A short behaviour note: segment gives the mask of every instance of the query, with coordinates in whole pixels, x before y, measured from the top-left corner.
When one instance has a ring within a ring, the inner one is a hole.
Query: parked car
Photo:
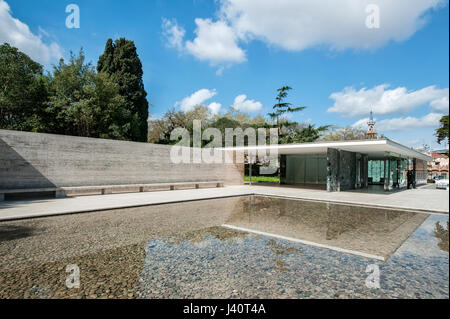
[[[449,179],[443,179],[436,181],[436,183],[435,184],[437,189],[448,189],[449,187]]]

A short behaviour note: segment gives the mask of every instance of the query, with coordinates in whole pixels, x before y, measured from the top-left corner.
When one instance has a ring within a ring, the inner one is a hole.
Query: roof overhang
[[[306,154],[326,154],[328,149],[331,148],[365,154],[369,155],[369,159],[383,159],[387,151],[395,155],[399,155],[408,158],[415,158],[427,161],[432,161],[431,157],[425,154],[419,152],[413,149],[395,142],[388,139],[380,139],[378,140],[341,141],[322,142],[295,144],[280,144],[257,146],[234,147],[226,148],[222,148],[222,150],[233,151],[242,151],[246,153],[250,151],[262,151],[277,150],[279,154],[283,155]]]

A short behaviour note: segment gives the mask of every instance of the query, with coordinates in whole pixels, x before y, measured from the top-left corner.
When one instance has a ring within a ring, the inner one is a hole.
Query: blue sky
[[[60,56],[67,57],[71,50],[77,52],[83,46],[88,59],[95,64],[108,38],[124,37],[135,41],[144,69],[144,82],[151,104],[150,113],[157,117],[173,106],[189,110],[196,102],[208,105],[216,112],[225,112],[231,106],[253,114],[267,115],[275,101],[276,89],[286,84],[294,88],[289,97],[290,102],[308,107],[303,113],[293,115],[292,120],[312,122],[317,125],[333,124],[341,127],[363,123],[373,107],[379,131],[394,140],[415,147],[427,144],[439,149],[433,134],[439,117],[448,111],[449,63],[449,9],[447,1],[429,0],[368,1],[364,0],[290,0],[271,1],[261,0],[181,0],[161,1],[75,0],[71,1],[51,0],[32,1],[26,0],[0,0],[0,42],[10,42],[49,68]],[[66,6],[72,2],[80,7],[80,29],[66,28]],[[367,4],[378,4],[380,21],[379,28],[367,28],[364,21],[374,11],[366,12]]]

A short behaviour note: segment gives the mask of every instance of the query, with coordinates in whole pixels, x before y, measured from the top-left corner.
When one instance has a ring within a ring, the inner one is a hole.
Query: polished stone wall
[[[343,191],[353,189],[355,189],[356,179],[356,153],[341,150],[339,151],[340,159],[339,164],[340,162],[339,173],[339,191]]]
[[[357,153],[329,148],[327,152],[327,191],[332,192],[349,190],[359,188],[364,188],[368,187],[368,156],[365,154],[359,154]],[[359,176],[357,176],[357,162],[360,161]]]
[[[327,190],[328,192],[339,191],[339,184],[340,186],[339,177],[339,166],[340,156],[339,151],[335,149],[329,148],[327,152]]]

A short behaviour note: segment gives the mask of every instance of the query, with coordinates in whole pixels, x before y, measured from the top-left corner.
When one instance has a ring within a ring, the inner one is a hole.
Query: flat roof
[[[242,151],[246,152],[250,151],[278,150],[278,153],[283,155],[304,154],[326,154],[329,147],[330,148],[360,153],[368,155],[370,159],[383,159],[386,151],[410,158],[415,158],[427,161],[432,161],[431,157],[427,155],[388,139],[379,139],[375,140],[363,140],[341,141],[333,141],[293,144],[280,144],[256,146],[230,147],[221,148],[222,150],[235,151]]]

